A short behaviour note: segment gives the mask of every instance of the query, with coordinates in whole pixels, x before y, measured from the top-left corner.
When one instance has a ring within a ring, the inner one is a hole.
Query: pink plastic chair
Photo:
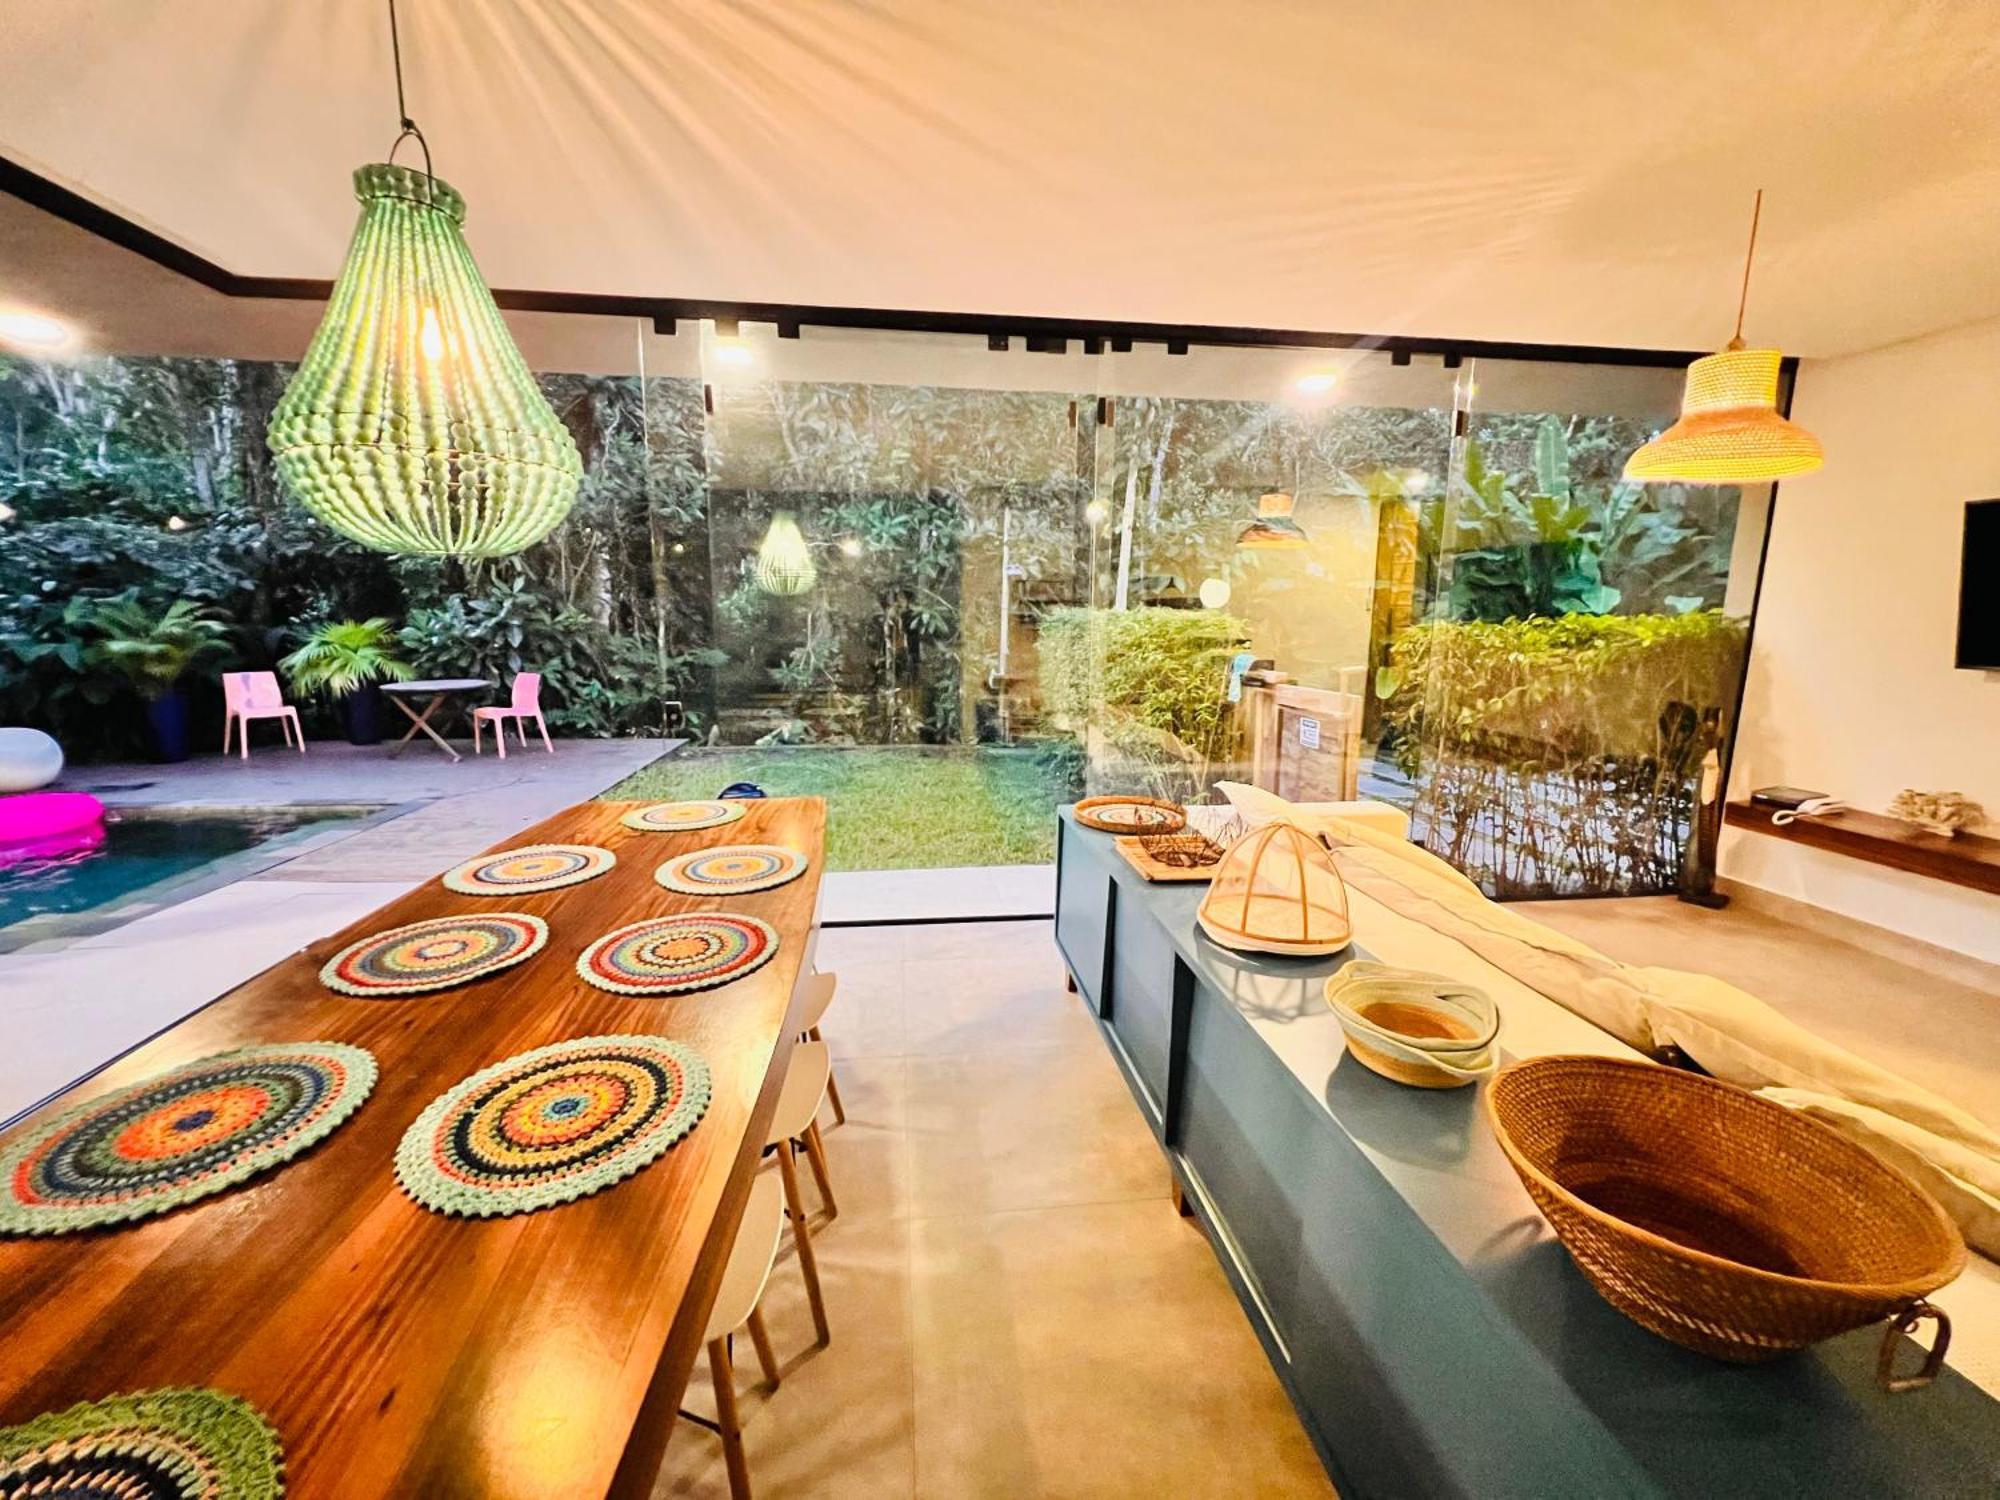
[[[500,757],[506,757],[505,721],[511,718],[516,721],[521,743],[525,747],[528,742],[525,723],[531,718],[535,721],[548,752],[553,754],[553,747],[539,703],[541,673],[525,672],[515,675],[512,686],[510,707],[482,707],[475,710],[473,716],[475,754],[481,753],[482,724],[492,723]]]
[[[225,733],[223,753],[229,752],[232,729],[237,733],[242,758],[248,758],[248,723],[254,719],[278,718],[288,744],[295,743],[300,753],[306,752],[296,709],[284,703],[276,676],[272,671],[225,673],[222,678],[225,696]]]

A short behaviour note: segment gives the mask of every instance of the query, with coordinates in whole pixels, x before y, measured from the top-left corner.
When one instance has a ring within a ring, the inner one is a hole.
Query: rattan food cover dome
[[[1200,926],[1216,942],[1234,949],[1310,956],[1330,953],[1347,946],[1352,936],[1346,890],[1328,849],[1299,827],[1281,820],[1264,825],[1234,843],[1223,858],[1197,913]]]

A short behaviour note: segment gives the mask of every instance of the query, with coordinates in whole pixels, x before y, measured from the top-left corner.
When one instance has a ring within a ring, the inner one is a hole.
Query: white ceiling
[[[470,239],[490,282],[516,288],[1673,348],[1715,347],[1729,334],[1752,189],[1769,190],[1747,334],[1804,355],[1837,355],[2000,313],[2000,5],[1994,0],[1464,0],[1434,5],[1335,0],[400,0],[411,109],[431,140],[438,170],[471,200]],[[385,151],[396,125],[382,0],[0,0],[0,152],[244,275],[327,278],[336,270],[354,216],[347,175]]]

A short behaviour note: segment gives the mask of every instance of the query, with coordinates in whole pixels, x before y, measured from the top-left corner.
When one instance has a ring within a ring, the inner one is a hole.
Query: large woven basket
[[[1760,1361],[1887,1317],[1897,1319],[1883,1347],[1882,1380],[1894,1390],[1928,1382],[1942,1362],[1949,1322],[1922,1298],[1959,1274],[1967,1255],[1958,1231],[1931,1195],[1831,1128],[1718,1080],[1653,1064],[1584,1056],[1551,1056],[1504,1068],[1487,1091],[1488,1119],[1529,1194],[1591,1283],[1613,1305],[1646,1328],[1678,1344],[1735,1363]],[[1938,1320],[1936,1345],[1917,1378],[1893,1377],[1896,1331],[1911,1331],[1922,1316]]]

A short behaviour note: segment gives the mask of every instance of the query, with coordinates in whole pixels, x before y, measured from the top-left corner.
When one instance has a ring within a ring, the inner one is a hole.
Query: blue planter
[[[349,743],[359,746],[378,744],[381,740],[380,715],[382,700],[378,685],[372,682],[362,685],[342,698],[340,702]]]
[[[184,691],[177,688],[147,702],[147,714],[153,740],[155,760],[167,763],[183,762],[189,758],[189,700]]]

